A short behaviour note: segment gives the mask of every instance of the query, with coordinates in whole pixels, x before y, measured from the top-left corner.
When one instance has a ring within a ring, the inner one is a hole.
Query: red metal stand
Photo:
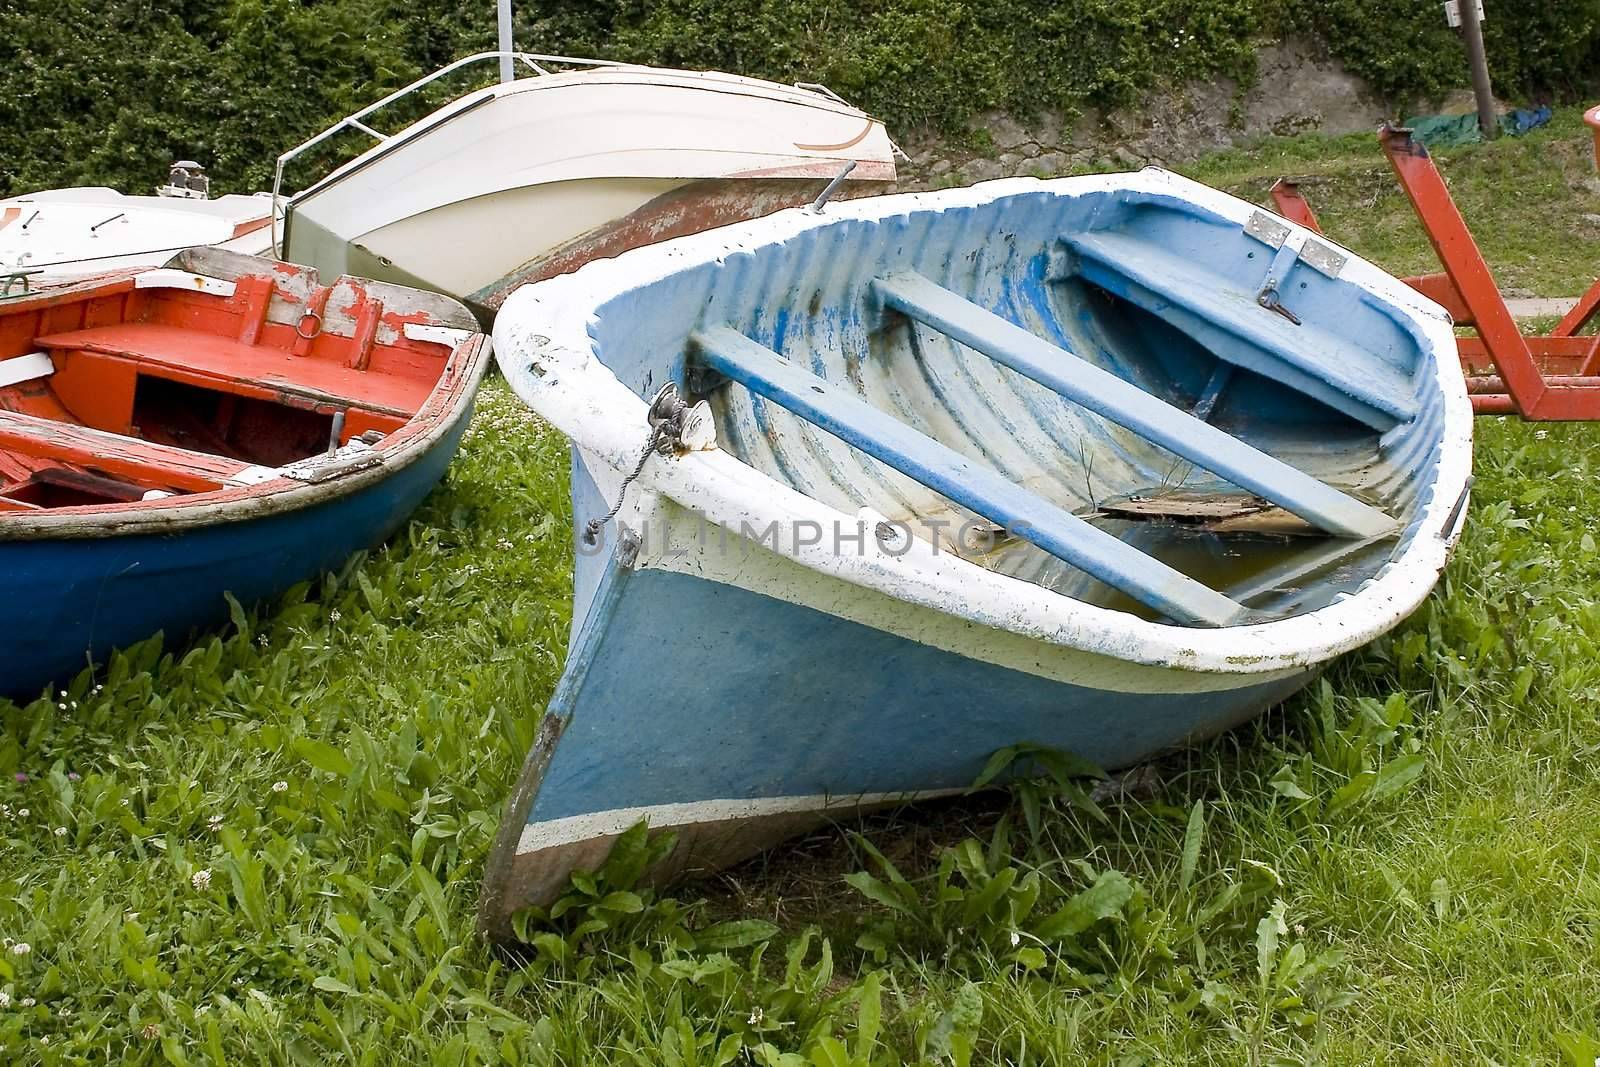
[[[1525,336],[1519,331],[1476,244],[1425,147],[1407,130],[1386,125],[1379,133],[1380,144],[1444,268],[1445,272],[1402,279],[1446,308],[1458,325],[1472,327],[1478,336],[1459,338],[1458,346],[1475,414],[1514,414],[1530,420],[1600,420],[1600,338],[1576,334],[1600,309],[1600,281],[1590,288],[1549,335]],[[1315,216],[1294,182],[1281,179],[1270,192],[1283,217],[1320,232]],[[1600,107],[1586,115],[1596,129],[1597,162],[1600,166]]]

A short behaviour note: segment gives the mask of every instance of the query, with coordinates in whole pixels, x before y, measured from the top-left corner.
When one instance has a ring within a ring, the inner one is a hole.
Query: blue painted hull
[[[1302,686],[1307,675],[1208,693],[1122,693],[1075,686],[963,656],[755,592],[671,571],[650,569],[631,573],[603,632],[587,634],[572,657],[585,665],[550,712],[567,720],[529,823],[605,810],[724,798],[929,792],[968,787],[1001,742],[1030,741],[1074,752],[1104,767],[1128,766],[1194,736],[1206,736],[1235,725]],[[662,622],[676,617],[717,622],[667,635]]]
[[[162,631],[174,639],[226,617],[225,591],[246,604],[274,596],[297,582],[336,567],[354,553],[378,544],[390,536],[442,478],[469,420],[471,405],[466,403],[453,426],[414,461],[383,480],[303,508],[272,515],[193,528],[169,535],[139,534],[101,538],[61,538],[0,542],[0,576],[13,609],[0,626],[0,693],[23,700],[105,658],[109,651]]]
[[[483,920],[491,930],[502,929],[513,903],[547,901],[564,889],[567,871],[597,865],[616,833],[641,819],[679,832],[680,848],[658,876],[722,867],[825,820],[915,797],[960,792],[971,785],[992,753],[1009,743],[1031,742],[1072,752],[1112,769],[1245,722],[1304,686],[1316,671],[1309,669],[1265,682],[1241,675],[1238,687],[1203,692],[1121,692],[1068,684],[939,648],[746,589],[663,569],[631,570],[613,563],[602,578],[516,795],[486,880]]]

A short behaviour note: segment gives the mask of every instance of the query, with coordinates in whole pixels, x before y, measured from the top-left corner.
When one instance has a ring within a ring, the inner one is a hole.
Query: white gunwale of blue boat
[[[1351,252],[1340,279],[1373,294],[1406,320],[1440,391],[1443,414],[1433,471],[1417,475],[1428,497],[1416,506],[1400,551],[1353,595],[1293,617],[1214,628],[1175,625],[1089,604],[919,544],[897,556],[869,541],[862,555],[834,552],[827,544],[799,545],[786,533],[798,525],[851,526],[862,518],[811,498],[724,451],[711,450],[651,460],[627,495],[621,518],[635,528],[702,515],[710,524],[732,530],[778,525],[783,557],[761,574],[715,553],[645,548],[635,566],[676,570],[768,593],[801,604],[818,595],[796,566],[971,625],[1103,658],[1121,687],[1133,683],[1131,665],[1215,676],[1211,684],[1224,688],[1245,674],[1264,680],[1313,667],[1372,640],[1414,611],[1435,585],[1462,526],[1471,460],[1471,414],[1448,317],[1441,308]],[[647,438],[646,403],[598,358],[591,332],[593,310],[615,296],[692,268],[781,242],[809,230],[855,220],[869,223],[921,211],[977,207],[1010,196],[1130,191],[1176,197],[1243,228],[1254,211],[1249,204],[1176,175],[1153,168],[1138,173],[1053,180],[1013,179],[933,194],[903,194],[828,205],[823,213],[796,210],[631,252],[512,294],[497,323],[495,350],[511,386],[534,410],[572,439],[602,495],[613,499],[624,471],[631,471]],[[854,619],[882,629],[902,630],[892,618]],[[848,606],[830,599],[828,611],[852,619]],[[916,639],[942,645],[939,635],[923,632]]]

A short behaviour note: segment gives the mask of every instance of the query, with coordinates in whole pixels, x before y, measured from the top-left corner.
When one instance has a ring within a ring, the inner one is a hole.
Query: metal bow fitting
[[[587,523],[583,535],[584,544],[595,545],[604,526],[614,518],[623,505],[627,488],[640,474],[651,454],[671,455],[684,449],[683,438],[685,427],[692,409],[679,394],[675,383],[668,382],[657,392],[647,412],[650,434],[635,466],[622,482],[615,502],[605,515]]]

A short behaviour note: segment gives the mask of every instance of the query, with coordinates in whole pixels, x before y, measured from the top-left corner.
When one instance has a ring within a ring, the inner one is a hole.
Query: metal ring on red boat
[[[323,316],[318,312],[308,309],[301,316],[296,325],[296,333],[302,340],[312,340],[319,336],[323,328]],[[308,333],[304,330],[304,325],[307,319],[314,320],[315,324],[314,329]]]

